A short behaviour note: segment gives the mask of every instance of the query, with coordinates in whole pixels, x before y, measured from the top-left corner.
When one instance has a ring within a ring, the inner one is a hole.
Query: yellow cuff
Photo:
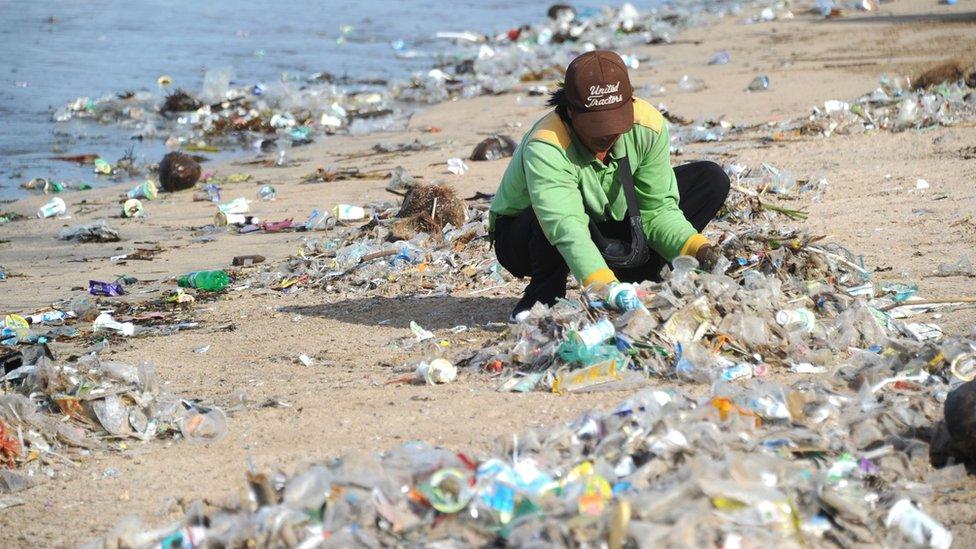
[[[680,251],[679,255],[695,256],[700,248],[704,245],[709,244],[708,238],[701,234],[695,234],[687,239]]]
[[[602,268],[593,272],[584,278],[582,285],[587,288],[592,287],[601,287],[609,285],[611,283],[616,281],[616,277],[612,270],[608,268]]]

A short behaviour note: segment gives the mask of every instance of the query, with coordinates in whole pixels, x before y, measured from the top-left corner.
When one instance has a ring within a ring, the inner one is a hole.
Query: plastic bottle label
[[[806,309],[793,309],[791,310],[781,310],[776,315],[776,322],[788,330],[802,329],[806,332],[812,332],[816,325],[816,319],[813,313]]]
[[[607,319],[601,319],[601,320],[577,331],[576,335],[583,344],[587,347],[593,347],[607,340],[615,335],[615,329],[612,323]]]

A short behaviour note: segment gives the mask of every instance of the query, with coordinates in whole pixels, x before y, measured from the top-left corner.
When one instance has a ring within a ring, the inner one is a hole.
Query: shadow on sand
[[[908,24],[924,22],[931,23],[972,23],[976,22],[976,11],[970,12],[944,13],[925,13],[894,15],[879,15],[859,17],[838,18],[824,19],[822,23],[829,24],[835,23],[844,24],[877,23],[892,24]]]
[[[449,296],[426,298],[400,298],[376,297],[346,300],[318,305],[289,306],[282,308],[283,312],[334,319],[342,322],[373,326],[383,325],[401,328],[408,328],[411,320],[430,330],[447,329],[463,324],[469,326],[482,325],[491,322],[505,322],[517,300],[513,298],[504,299],[485,297],[456,297]]]

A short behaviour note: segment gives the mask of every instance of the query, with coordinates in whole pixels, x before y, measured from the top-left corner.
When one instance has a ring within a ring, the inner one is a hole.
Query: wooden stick
[[[879,309],[882,311],[886,311],[902,307],[909,307],[925,305],[950,304],[976,303],[976,297],[961,297],[957,298],[937,299],[912,301],[891,304]]]
[[[833,258],[855,269],[859,272],[865,275],[869,275],[869,272],[860,266],[837,254],[832,253],[822,249],[807,245],[805,249]]]
[[[387,250],[379,251],[362,256],[360,263],[364,263],[376,259],[397,255],[399,252],[395,249],[389,249]]]

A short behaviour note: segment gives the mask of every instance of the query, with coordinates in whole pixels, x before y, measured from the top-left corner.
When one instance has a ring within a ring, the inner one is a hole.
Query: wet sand
[[[437,387],[386,385],[407,356],[389,343],[408,334],[410,319],[434,331],[466,323],[471,346],[491,335],[482,325],[504,319],[518,295],[515,287],[485,293],[414,301],[305,290],[291,295],[244,290],[196,306],[203,328],[169,337],[137,338],[114,344],[107,354],[113,361],[153,361],[166,390],[223,404],[242,388],[253,403],[274,397],[292,404],[290,408],[249,408],[231,416],[229,436],[210,446],[156,442],[133,445],[124,453],[98,453],[21,495],[28,504],[0,511],[4,546],[73,545],[104,533],[126,515],[135,514],[148,524],[161,525],[183,516],[180,505],[200,497],[217,503],[239,492],[249,458],[260,470],[294,470],[298,465],[344,454],[384,450],[406,440],[419,439],[476,453],[525,428],[568,420],[590,408],[611,406],[625,396],[619,393],[559,396],[542,393],[515,395],[495,392],[497,381],[480,374],[463,374],[454,384]],[[739,124],[761,124],[798,118],[827,99],[850,100],[875,88],[880,74],[913,74],[935,61],[976,51],[976,23],[963,6],[949,7],[915,0],[884,4],[879,12],[826,21],[795,11],[795,19],[752,25],[728,19],[715,27],[685,31],[674,45],[648,46],[641,52],[655,59],[632,74],[635,90],[650,82],[666,85],[669,94],[651,100],[688,119],[725,117]],[[976,278],[930,276],[938,264],[972,252],[976,237],[976,188],[970,157],[976,133],[971,125],[929,130],[765,141],[763,128],[720,142],[686,146],[674,164],[700,159],[756,165],[767,161],[800,177],[824,175],[830,183],[820,202],[801,203],[811,214],[805,224],[812,231],[862,254],[877,280],[915,281],[922,297],[976,296]],[[125,187],[65,195],[72,220],[30,220],[0,226],[0,262],[12,277],[0,283],[1,312],[31,311],[82,291],[71,289],[126,273],[147,282],[144,288],[176,286],[165,280],[193,269],[224,267],[234,255],[258,253],[276,264],[298,249],[302,233],[236,235],[217,233],[211,242],[195,241],[197,230],[211,222],[215,208],[182,192],[147,203],[147,220],[119,219],[117,212]],[[205,166],[205,171],[252,174],[252,181],[224,187],[225,198],[254,197],[261,183],[277,187],[277,201],[252,205],[262,219],[305,218],[312,208],[397,198],[385,191],[385,178],[304,185],[299,179],[322,165],[384,171],[401,164],[414,176],[451,181],[462,195],[494,191],[507,161],[468,162],[471,171],[459,177],[446,172],[446,158],[468,155],[476,143],[493,132],[519,137],[544,111],[543,98],[510,94],[445,103],[414,116],[406,132],[354,137],[329,137],[293,151],[299,167],[263,168],[242,163]],[[968,503],[937,499],[933,514],[951,528],[960,547],[976,543],[976,519]],[[108,244],[70,244],[56,239],[62,227],[103,218],[121,231],[123,242]],[[948,334],[968,333],[976,322],[972,308],[919,318],[940,324]],[[376,155],[373,145],[415,140],[440,142],[438,149],[399,155]],[[152,260],[114,264],[107,258],[155,243],[165,249]],[[696,93],[672,93],[684,73],[704,79],[708,88]],[[36,196],[3,208],[30,215],[47,198]],[[770,76],[771,90],[748,94],[745,87],[759,72]],[[706,66],[709,57],[722,48],[732,54],[728,66]],[[316,357],[317,364],[307,368],[294,360],[300,352]],[[919,177],[931,183],[929,192],[913,192]],[[216,329],[230,322],[238,329],[229,333]],[[930,17],[931,13],[956,15],[946,20]],[[106,468],[119,471],[116,477],[102,476]],[[191,351],[209,343],[206,355]]]

